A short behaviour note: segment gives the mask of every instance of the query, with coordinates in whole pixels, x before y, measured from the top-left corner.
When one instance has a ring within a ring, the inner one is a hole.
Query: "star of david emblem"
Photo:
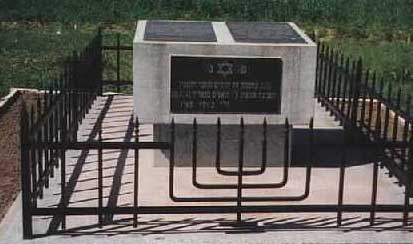
[[[223,75],[225,77],[229,75],[232,75],[233,73],[233,64],[228,62],[221,62],[223,63],[218,63],[217,65],[218,67],[217,74]]]

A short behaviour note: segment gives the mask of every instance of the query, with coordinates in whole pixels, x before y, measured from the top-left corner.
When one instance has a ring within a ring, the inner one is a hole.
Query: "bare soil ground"
[[[22,108],[23,101],[29,105],[33,104],[37,95],[33,93],[28,93],[21,96],[9,110],[7,113],[0,117],[0,221],[1,221],[8,209],[15,199],[20,189],[20,153],[19,136],[20,128],[19,124],[20,118],[20,112]]]

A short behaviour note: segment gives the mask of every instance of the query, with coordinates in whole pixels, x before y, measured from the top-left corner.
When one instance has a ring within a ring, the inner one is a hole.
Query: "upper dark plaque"
[[[306,41],[287,23],[261,22],[226,22],[227,25],[235,41],[239,42],[258,43],[306,43]]]
[[[193,57],[171,56],[171,113],[268,113],[279,114],[281,105],[282,60],[279,58],[241,58],[207,57]]]
[[[211,22],[193,22],[171,21],[147,21],[144,37],[144,40],[155,41],[165,41],[188,42],[216,42],[217,40]]]

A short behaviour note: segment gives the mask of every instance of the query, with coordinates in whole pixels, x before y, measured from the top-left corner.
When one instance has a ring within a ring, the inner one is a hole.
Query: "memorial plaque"
[[[208,57],[171,56],[171,113],[263,113],[280,114],[281,105],[282,60],[279,58],[242,58]]]

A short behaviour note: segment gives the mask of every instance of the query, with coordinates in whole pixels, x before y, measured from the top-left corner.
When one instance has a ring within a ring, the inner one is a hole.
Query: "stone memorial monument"
[[[223,125],[228,127],[228,138],[237,133],[231,131],[239,127],[241,117],[255,134],[260,145],[260,127],[265,117],[270,127],[269,131],[275,134],[271,138],[283,137],[282,128],[286,117],[294,125],[307,125],[314,112],[314,88],[316,65],[316,44],[293,23],[249,22],[204,22],[182,21],[139,21],[133,43],[134,114],[139,117],[139,122],[153,124],[155,137],[166,139],[164,131],[173,118],[178,127],[177,137],[182,138],[182,147],[190,151],[190,129],[194,117],[205,130],[199,132],[207,138],[215,136],[214,128],[219,116]],[[271,151],[274,159],[280,159],[283,140],[274,139],[268,143],[279,149]],[[206,142],[201,145],[210,145],[211,149],[206,149],[204,154],[199,154],[200,160],[210,161],[210,155],[215,145],[212,138],[210,143]],[[254,133],[249,133],[252,144],[254,140]]]

